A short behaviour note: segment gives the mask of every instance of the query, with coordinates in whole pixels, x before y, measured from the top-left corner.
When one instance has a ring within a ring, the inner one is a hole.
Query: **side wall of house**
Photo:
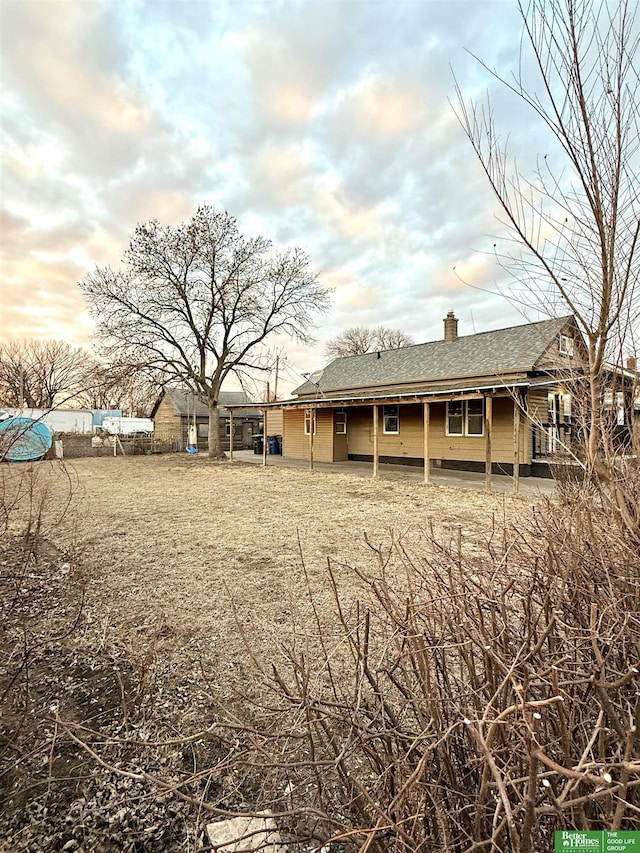
[[[265,414],[266,422],[265,435],[276,435],[283,436],[283,409],[266,409]]]
[[[304,410],[286,409],[283,415],[283,455],[290,458],[307,459],[309,455],[309,436],[304,434]],[[329,409],[318,409],[316,413],[316,430],[313,441],[313,449],[314,461],[334,462],[333,441],[333,411]]]
[[[333,435],[333,411],[325,409],[318,410],[318,427],[314,442],[314,458],[319,461],[339,461],[347,457],[371,458],[373,454],[373,420],[371,406],[347,408],[347,437]],[[382,406],[378,406],[378,455],[399,461],[416,462],[423,459],[423,426],[424,410],[422,404],[409,404],[399,406],[399,434],[385,434],[383,430]],[[430,456],[432,463],[461,462],[484,463],[486,451],[485,436],[446,436],[446,403],[432,403],[430,413]],[[508,397],[496,397],[493,401],[492,460],[496,463],[513,464],[513,401]],[[309,437],[304,434],[304,412],[300,410],[284,410],[284,455],[293,458],[308,458]],[[531,457],[531,442],[530,431],[523,417],[520,432],[520,465],[529,464]]]

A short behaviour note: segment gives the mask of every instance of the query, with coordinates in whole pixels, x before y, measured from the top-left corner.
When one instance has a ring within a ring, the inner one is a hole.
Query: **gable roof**
[[[162,393],[152,412],[152,418],[160,402],[164,396],[168,397],[181,416],[193,416],[195,404],[195,417],[209,417],[208,406],[196,395],[189,391],[185,391],[181,389],[168,387]],[[226,406],[254,404],[244,391],[221,391],[219,395],[219,412],[221,417],[229,417],[229,412]],[[262,414],[260,410],[242,410],[241,416],[261,418]]]
[[[366,388],[418,381],[448,380],[470,376],[499,376],[520,371],[532,372],[562,329],[575,322],[571,315],[544,321],[460,337],[452,341],[440,340],[396,349],[338,358],[316,373],[294,391],[294,395],[304,395],[328,392],[349,388]]]

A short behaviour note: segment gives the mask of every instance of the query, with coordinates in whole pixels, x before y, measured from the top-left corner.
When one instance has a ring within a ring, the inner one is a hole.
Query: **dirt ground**
[[[323,627],[323,640],[335,661],[342,653],[327,566],[330,562],[346,608],[367,594],[354,569],[374,569],[377,556],[367,542],[387,550],[394,543],[416,557],[427,552],[424,531],[432,527],[442,541],[461,541],[467,554],[482,550],[509,524],[531,513],[531,504],[522,499],[397,480],[373,480],[354,475],[215,462],[183,455],[92,459],[0,467],[0,530],[6,530],[0,553],[0,599],[3,603],[0,636],[0,762],[9,760],[7,772],[0,774],[0,850],[159,853],[190,850],[202,834],[202,809],[165,797],[158,779],[172,780],[216,764],[222,747],[212,735],[182,749],[182,738],[207,728],[221,713],[246,711],[248,698],[262,698],[255,662],[281,664],[294,644],[317,658],[316,614]],[[247,807],[242,795],[251,798],[252,778],[240,790],[233,773],[212,784],[197,774],[189,789],[193,795],[234,808]],[[96,739],[107,763],[98,764],[71,734]],[[175,746],[131,751],[122,735]],[[147,773],[144,782],[123,777],[116,766]],[[30,517],[33,530],[25,539],[24,529]]]
[[[240,463],[210,463],[205,457],[165,456],[73,460],[62,468],[56,463],[39,463],[38,487],[47,492],[45,534],[58,548],[73,552],[91,578],[86,606],[93,619],[133,641],[151,625],[170,642],[171,649],[194,644],[217,672],[242,665],[247,638],[258,651],[271,649],[283,626],[304,622],[309,615],[307,584],[302,569],[302,559],[318,606],[328,597],[326,562],[331,558],[343,584],[349,585],[353,566],[365,568],[374,556],[364,540],[387,545],[392,535],[410,549],[419,547],[422,528],[432,523],[445,534],[461,525],[465,548],[488,539],[499,522],[531,511],[526,501],[470,491],[283,468],[266,468]],[[23,471],[14,465],[9,476],[23,476]]]

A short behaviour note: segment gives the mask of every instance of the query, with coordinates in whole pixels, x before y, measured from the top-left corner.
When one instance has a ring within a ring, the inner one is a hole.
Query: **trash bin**
[[[264,439],[263,435],[256,435],[253,440],[253,444],[254,454],[259,455],[263,455],[264,445]]]
[[[268,451],[269,455],[279,455],[280,451],[278,439],[277,435],[271,435],[267,437],[268,445]]]

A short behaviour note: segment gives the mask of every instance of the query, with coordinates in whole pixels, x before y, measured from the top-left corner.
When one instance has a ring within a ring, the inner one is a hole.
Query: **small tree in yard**
[[[579,408],[585,413],[583,450],[586,472],[611,495],[622,522],[640,536],[640,513],[635,499],[620,487],[619,464],[612,442],[603,377],[607,375],[607,361],[619,365],[637,349],[640,318],[638,263],[640,248],[640,105],[637,97],[639,77],[637,60],[640,37],[636,2],[594,3],[589,0],[535,0],[520,9],[524,24],[523,46],[525,50],[518,73],[510,80],[481,64],[530,109],[533,119],[548,130],[549,148],[530,175],[524,175],[499,136],[491,105],[466,104],[458,89],[458,116],[499,204],[510,248],[495,247],[499,261],[521,285],[509,297],[526,307],[574,315],[587,343],[587,363],[572,376],[580,390]],[[528,58],[532,59],[537,82],[525,81]]]
[[[269,241],[262,237],[246,238],[239,233],[235,219],[226,213],[218,213],[208,206],[201,206],[191,220],[174,227],[161,225],[156,221],[137,226],[119,270],[98,267],[80,283],[98,323],[98,331],[120,364],[124,361],[160,376],[164,384],[174,382],[190,387],[209,407],[209,457],[224,458],[219,435],[218,396],[223,383],[232,373],[240,377],[270,367],[261,345],[274,333],[287,334],[306,342],[313,314],[328,307],[328,293],[311,270],[308,257],[299,247],[275,253]]]

